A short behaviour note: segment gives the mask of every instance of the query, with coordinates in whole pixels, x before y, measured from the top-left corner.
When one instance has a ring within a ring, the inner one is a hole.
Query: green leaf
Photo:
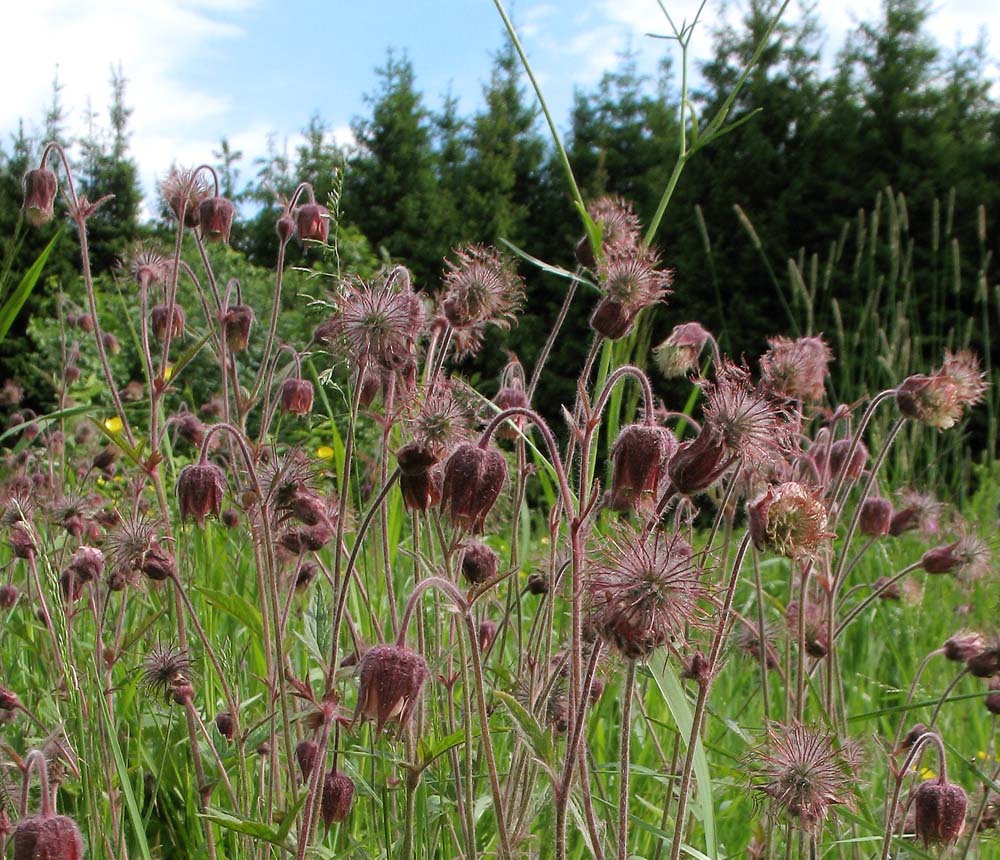
[[[0,309],[0,343],[4,340],[19,312],[40,278],[44,265],[62,234],[61,228],[52,238],[29,269],[23,276],[13,292]]]
[[[242,624],[249,636],[263,637],[263,626],[260,612],[244,597],[238,594],[225,592],[202,586],[196,586],[196,590],[203,595],[209,604],[227,614]]]
[[[492,690],[492,696],[498,699],[505,705],[519,728],[525,737],[535,756],[547,769],[551,777],[553,764],[555,760],[555,752],[550,734],[543,729],[531,713],[519,702],[513,696],[498,690]]]
[[[687,696],[677,675],[665,654],[650,661],[649,668],[653,678],[659,688],[679,730],[682,742],[687,743],[691,735],[693,716]],[[695,738],[694,767],[696,782],[694,797],[695,808],[704,828],[706,841],[706,854],[713,860],[718,857],[718,853],[711,779],[707,758],[700,736]]]

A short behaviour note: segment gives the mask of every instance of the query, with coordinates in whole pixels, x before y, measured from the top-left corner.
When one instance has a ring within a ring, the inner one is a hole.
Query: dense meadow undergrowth
[[[513,253],[477,245],[455,249],[441,285],[414,284],[405,266],[325,279],[318,324],[307,344],[278,337],[288,243],[337,258],[336,214],[301,184],[275,226],[279,260],[269,301],[252,303],[212,245],[226,242],[234,213],[210,167],[175,171],[161,190],[177,222],[176,245],[125,250],[118,285],[138,302],[128,345],[110,332],[91,277],[86,221],[103,202],[78,197],[62,150],[50,145],[25,180],[24,216],[35,225],[54,218],[60,188],[81,246],[81,291],[60,303],[57,410],[41,417],[21,412],[7,432],[1,515],[10,555],[0,578],[0,857],[31,858],[501,857],[608,858],[995,856],[1000,804],[995,714],[1000,713],[1000,652],[991,530],[996,524],[993,391],[959,332],[933,367],[912,367],[921,351],[919,320],[905,320],[898,235],[893,279],[855,332],[838,328],[829,342],[814,329],[823,289],[801,260],[790,312],[805,314],[801,333],[775,336],[754,363],[720,354],[712,333],[690,320],[648,351],[649,316],[679,288],[652,243],[686,158],[725,129],[725,114],[686,141],[656,217],[644,231],[625,200],[579,201],[584,228],[573,273],[536,261],[566,293],[538,362],[527,369],[512,354],[492,400],[454,372],[454,364],[529,309]],[[551,426],[540,416],[535,392],[568,307],[585,300],[593,306],[574,401],[543,408],[563,418]],[[924,491],[932,465],[962,463],[974,494],[941,500]],[[987,401],[986,453],[972,457],[963,434],[968,414]],[[99,367],[101,413],[75,402],[83,361]],[[109,353],[135,348],[145,376],[132,384],[116,378]],[[690,381],[687,403],[656,399],[649,375]],[[24,393],[10,380],[1,395],[13,409]],[[867,391],[851,403],[835,392]]]

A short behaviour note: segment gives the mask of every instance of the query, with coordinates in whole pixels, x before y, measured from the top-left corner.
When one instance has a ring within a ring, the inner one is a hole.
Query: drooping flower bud
[[[19,597],[19,590],[12,584],[8,583],[0,586],[0,610],[5,610],[10,609],[16,604]]]
[[[345,774],[331,770],[324,778],[320,807],[320,811],[327,833],[332,824],[345,822],[351,809],[355,788],[353,780]]]
[[[477,532],[482,530],[485,518],[498,499],[507,475],[507,463],[501,452],[464,442],[458,446],[445,463],[442,482],[441,503],[442,511],[448,513],[453,523]]]
[[[235,207],[231,200],[221,197],[212,197],[202,201],[199,207],[199,217],[202,234],[206,241],[228,243],[231,229],[235,214]]]
[[[466,581],[473,585],[477,585],[487,581],[497,575],[499,561],[496,552],[486,545],[479,542],[474,542],[466,546],[462,555],[461,566],[461,572]]]
[[[608,505],[612,510],[623,511],[635,510],[644,498],[654,498],[667,466],[667,462],[677,449],[676,439],[668,429],[657,425],[634,424],[626,427],[621,431],[612,449],[613,473]]]
[[[682,377],[697,369],[700,354],[710,336],[709,332],[696,322],[690,322],[675,326],[669,337],[654,349],[654,358],[661,373],[667,378]]]
[[[295,753],[302,775],[303,782],[308,781],[313,768],[318,751],[318,745],[313,741],[308,739],[304,739],[297,745]]]
[[[312,411],[314,392],[312,384],[309,380],[298,378],[288,378],[281,384],[279,399],[282,410],[291,414],[299,416],[307,415]]]
[[[30,528],[25,522],[17,522],[11,529],[9,539],[10,545],[15,557],[23,559],[30,559],[36,554],[36,544]]]
[[[203,526],[208,515],[219,517],[225,489],[225,478],[221,469],[212,463],[204,462],[189,465],[182,469],[177,482],[177,496],[182,520],[192,516],[199,526]]]
[[[45,167],[29,170],[23,178],[24,198],[22,209],[25,218],[34,227],[42,226],[54,217],[54,203],[58,188],[57,179],[53,171]]]
[[[362,658],[359,665],[360,685],[357,705],[353,719],[355,723],[362,718],[376,720],[376,733],[380,734],[387,722],[396,720],[401,730],[406,726],[418,704],[421,691],[430,674],[427,664],[421,655],[398,645],[383,644],[373,647]]]
[[[933,574],[945,574],[954,572],[962,565],[962,559],[957,555],[956,550],[959,545],[957,541],[953,543],[939,546],[926,551],[921,558],[921,567],[925,572]]]
[[[153,581],[163,581],[173,576],[176,572],[176,566],[173,555],[160,545],[154,538],[142,556],[139,568],[141,573]]]
[[[230,743],[233,739],[235,728],[235,722],[231,713],[227,711],[222,711],[216,714],[215,720],[216,727],[220,733]]]
[[[990,693],[984,699],[984,705],[991,714],[1000,715],[1000,679],[995,677],[990,679],[989,685]]]
[[[172,316],[168,305],[162,304],[154,307],[150,313],[150,327],[155,339],[162,342],[169,331],[171,339],[176,339],[183,336],[185,324],[185,312],[180,305],[174,304]]]
[[[913,793],[913,803],[915,810],[915,833],[926,845],[954,845],[964,831],[968,799],[965,790],[959,785],[939,779],[921,783]]]
[[[597,333],[611,340],[617,340],[629,333],[634,322],[634,315],[627,304],[606,295],[599,301],[590,319],[590,327]]]
[[[535,572],[529,575],[526,585],[527,592],[536,596],[546,595],[549,591],[549,582],[547,577],[543,574]]]
[[[866,499],[862,504],[859,516],[859,529],[862,534],[871,537],[880,537],[888,534],[890,527],[893,511],[891,502],[881,497],[873,496]]]
[[[966,667],[973,676],[981,678],[989,678],[1000,673],[1000,649],[994,644],[983,648],[977,653],[967,658]]]
[[[831,444],[829,457],[830,473],[834,478],[838,477],[845,468],[846,462],[846,470],[844,476],[846,480],[855,481],[861,476],[868,459],[868,451],[864,443],[859,442],[850,461],[846,460],[853,442],[851,439],[840,439]]]
[[[516,407],[527,408],[529,404],[526,393],[522,387],[515,385],[504,385],[498,392],[493,401],[497,408],[502,411]],[[516,439],[525,422],[525,415],[514,415],[496,430],[496,436],[505,439]]]
[[[282,214],[277,221],[275,228],[280,241],[283,245],[290,240],[295,230],[295,221],[289,214]]]
[[[308,241],[327,242],[329,230],[330,213],[326,207],[315,203],[308,203],[299,207],[296,214],[296,228],[300,240],[304,242]]]
[[[960,631],[952,636],[943,644],[942,649],[944,655],[948,660],[956,662],[964,662],[983,651],[985,644],[984,637],[979,633],[971,631]]]
[[[237,304],[227,308],[222,321],[224,334],[229,351],[237,352],[246,351],[248,344],[250,331],[255,318],[254,311],[249,305]]]
[[[80,546],[71,558],[68,567],[82,584],[90,582],[98,578],[103,574],[105,563],[104,554],[100,549],[88,546]]]
[[[485,652],[489,647],[495,638],[497,633],[497,626],[494,622],[487,620],[483,620],[480,624],[478,630],[478,639],[480,650]]]
[[[712,425],[705,425],[695,438],[681,444],[669,461],[667,471],[674,488],[680,493],[686,495],[694,495],[711,487],[729,465],[726,446],[721,434]]]

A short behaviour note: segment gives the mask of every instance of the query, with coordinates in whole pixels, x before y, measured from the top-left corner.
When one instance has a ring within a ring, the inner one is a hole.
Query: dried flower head
[[[645,540],[629,527],[622,527],[601,542],[588,560],[585,575],[592,620],[599,634],[629,659],[645,659],[658,647],[683,638],[685,627],[698,621],[698,603],[704,594],[699,567],[694,560],[691,546],[680,537],[659,532]]]
[[[192,664],[188,653],[176,646],[159,644],[154,645],[143,661],[142,682],[149,692],[159,694],[166,698],[171,695],[175,686],[189,682]]]
[[[621,338],[630,331],[639,312],[665,299],[669,295],[673,276],[672,270],[657,269],[658,257],[650,248],[612,246],[606,250],[604,258],[598,265],[598,275],[603,295],[590,318],[590,326],[597,333],[614,340]]]
[[[787,482],[771,486],[748,506],[750,535],[758,549],[767,549],[790,558],[805,558],[815,556],[833,534],[827,530],[827,511],[818,491],[795,482]]]
[[[196,175],[191,169],[175,169],[160,183],[160,194],[175,218],[182,219],[185,227],[196,227],[199,223],[201,203],[209,197],[209,186],[201,170]]]
[[[663,376],[667,378],[682,377],[698,369],[699,355],[711,336],[698,322],[690,322],[675,326],[670,335],[655,348],[653,353],[656,364]]]
[[[752,385],[748,370],[725,359],[717,370],[715,381],[702,381],[701,387],[706,397],[704,412],[706,425],[717,430],[726,449],[732,455],[738,457],[747,465],[756,466],[775,461],[788,446],[795,428],[794,415],[768,391],[761,387]]]
[[[399,290],[396,278],[384,275],[367,282],[357,279],[351,282],[339,302],[336,315],[329,321],[329,334],[340,340],[345,355],[358,366],[373,365],[377,368],[392,370],[404,363],[411,354],[423,326],[423,306],[418,297],[409,290]]]
[[[464,397],[455,396],[465,392],[455,383],[446,380],[438,382],[430,393],[418,397],[415,409],[406,421],[415,442],[440,458],[457,443],[469,437],[473,419],[472,409]]]
[[[128,274],[143,288],[147,288],[153,284],[166,282],[173,267],[172,261],[165,257],[153,246],[142,243],[132,249],[128,255],[122,262],[122,268],[127,270]]]
[[[956,541],[927,550],[921,560],[922,569],[931,574],[951,573],[965,582],[971,582],[982,578],[990,568],[992,553],[988,544],[983,540],[973,534],[965,532]]]
[[[834,745],[834,738],[796,723],[790,725],[773,725],[769,727],[766,742],[748,757],[753,772],[752,787],[767,797],[774,812],[786,815],[806,830],[815,831],[821,827],[833,806],[847,804],[852,783],[849,757]]]
[[[979,368],[978,358],[968,350],[955,354],[946,351],[943,366],[931,376],[916,374],[905,379],[896,390],[896,402],[901,414],[940,430],[948,429],[960,420],[966,407],[979,403],[983,398],[987,385]]]
[[[503,327],[509,327],[524,300],[524,285],[510,260],[493,247],[480,245],[467,245],[454,250],[455,260],[446,261],[447,270],[444,276],[444,293],[441,304],[445,317],[453,327],[463,329],[489,323]]]
[[[830,348],[820,336],[810,336],[793,340],[783,337],[768,339],[769,349],[761,358],[761,376],[766,385],[790,397],[806,401],[816,402],[823,398],[825,389],[824,382],[832,355]]]
[[[362,718],[376,720],[376,731],[379,735],[387,722],[396,720],[401,731],[405,728],[418,704],[421,691],[430,674],[426,663],[421,655],[398,645],[383,644],[374,647],[364,654],[359,664],[360,686],[357,705],[353,719],[355,723]]]
[[[898,506],[892,516],[888,533],[894,537],[915,528],[925,535],[932,535],[938,532],[942,512],[944,508],[943,504],[932,496],[928,494],[909,489],[900,493]]]

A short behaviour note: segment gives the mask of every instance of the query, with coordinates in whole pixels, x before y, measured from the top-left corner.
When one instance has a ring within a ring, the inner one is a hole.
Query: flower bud
[[[100,549],[88,546],[80,546],[71,558],[68,567],[76,576],[81,583],[86,583],[98,578],[103,574],[105,563],[104,554]]]
[[[498,556],[491,548],[481,542],[474,542],[466,546],[463,553],[461,563],[461,572],[466,581],[473,585],[477,585],[487,581],[496,576],[498,569]]]
[[[302,778],[304,782],[308,781],[312,771],[318,751],[318,746],[314,741],[307,739],[303,739],[296,747],[295,755],[302,774]]]
[[[180,473],[177,483],[177,496],[182,520],[193,517],[199,526],[203,527],[207,516],[219,516],[225,488],[225,478],[221,469],[216,465],[204,462],[186,466]]]
[[[36,551],[35,541],[30,528],[26,523],[18,522],[11,529],[9,539],[10,545],[14,555],[16,558],[29,559],[35,555]]]
[[[277,220],[275,229],[281,243],[284,244],[289,241],[295,230],[295,221],[289,214],[284,214]]]
[[[315,203],[308,203],[299,207],[296,214],[296,228],[300,240],[304,242],[308,241],[327,242],[329,229],[330,214],[326,207]]]
[[[174,304],[172,316],[168,305],[161,304],[154,307],[150,313],[150,327],[155,339],[162,342],[166,337],[169,330],[171,339],[182,338],[185,324],[185,312],[181,306]]]
[[[966,659],[966,667],[973,676],[981,678],[989,678],[1000,672],[1000,651],[995,647],[982,648],[984,649]]]
[[[609,508],[618,511],[634,511],[643,498],[654,498],[670,457],[678,449],[675,437],[665,428],[655,425],[632,424],[621,431],[612,449],[613,473],[608,503]]]
[[[280,389],[279,399],[282,410],[297,416],[307,415],[312,411],[314,392],[312,384],[309,380],[298,378],[289,378],[284,380]]]
[[[955,551],[959,545],[958,541],[951,544],[938,546],[927,551],[923,554],[921,561],[922,568],[926,573],[939,574],[953,573],[963,564],[963,560]]]
[[[680,493],[689,496],[703,491],[712,486],[729,464],[724,458],[726,449],[722,436],[714,427],[706,424],[695,439],[682,443],[668,462],[667,471],[674,488]]]
[[[463,443],[457,447],[445,463],[442,482],[441,509],[450,515],[452,522],[476,532],[481,532],[485,518],[498,499],[507,475],[507,462],[499,451],[480,447],[470,443]]]
[[[478,630],[478,638],[480,650],[485,652],[489,647],[495,638],[497,633],[497,626],[494,622],[487,620],[483,620],[480,624]]]
[[[79,829],[73,820],[66,816],[49,813],[25,817],[18,821],[13,833],[14,850],[13,855],[14,860],[81,860],[84,852],[82,839]]]
[[[961,786],[940,779],[921,783],[913,793],[913,803],[915,810],[915,833],[927,845],[953,845],[959,840],[965,826],[967,803],[968,799],[965,791]]]
[[[25,218],[34,227],[42,226],[54,217],[54,203],[58,188],[58,183],[54,172],[46,167],[29,170],[23,178],[24,198],[22,209]]]
[[[549,581],[543,574],[537,573],[533,573],[529,575],[526,586],[528,593],[538,596],[544,595],[549,592]]]
[[[964,662],[983,651],[985,644],[983,636],[976,632],[962,631],[950,637],[942,647],[943,654],[948,660],[956,662]]]
[[[239,514],[234,508],[228,508],[222,512],[221,518],[224,525],[230,529],[236,528],[239,524]]]
[[[374,647],[364,654],[359,664],[360,684],[357,705],[353,719],[355,723],[361,718],[376,720],[376,733],[380,734],[386,722],[396,720],[401,730],[408,722],[417,706],[422,688],[431,674],[422,655],[398,645],[383,644]]]
[[[237,352],[246,351],[248,344],[250,331],[255,318],[254,310],[248,305],[238,304],[227,308],[222,321],[224,334],[229,351]]]
[[[216,727],[221,735],[230,743],[233,739],[235,728],[235,722],[231,713],[227,711],[222,711],[215,715],[215,721]]]
[[[853,443],[852,439],[840,439],[831,444],[829,456],[830,473],[836,479],[846,467],[844,478],[851,481],[857,480],[861,475],[868,460],[868,451],[864,443],[859,441],[850,462],[846,460]]]
[[[990,693],[984,698],[984,705],[991,714],[1000,715],[1000,679],[995,677],[990,679],[989,685]]]
[[[893,514],[892,503],[883,498],[874,496],[866,499],[862,504],[859,516],[859,529],[861,533],[869,537],[880,537],[888,534]]]
[[[235,212],[235,207],[231,200],[221,197],[212,197],[202,201],[199,207],[199,217],[202,234],[206,241],[228,243]]]
[[[12,691],[0,685],[0,710],[13,710],[19,707],[20,703],[16,694]]]
[[[605,296],[600,300],[593,313],[590,320],[590,327],[597,333],[612,340],[617,340],[625,336],[632,328],[634,321],[634,315],[628,305],[609,296]]]
[[[308,551],[315,552],[319,550],[332,540],[335,534],[334,529],[327,520],[310,526],[306,526],[290,529],[282,534],[279,540],[280,545],[290,552],[297,554],[303,553]]]
[[[530,406],[525,390],[519,385],[507,385],[502,387],[494,398],[494,404],[502,411],[515,407],[526,408]],[[496,433],[499,438],[510,440],[518,438],[519,432],[523,427],[525,422],[525,415],[514,415],[497,428]]]
[[[176,571],[176,567],[173,556],[154,539],[143,555],[139,568],[141,573],[153,581],[163,581],[173,576]]]
[[[12,584],[8,583],[0,586],[0,610],[7,610],[12,608],[16,603],[19,597],[19,590]]]
[[[320,809],[320,813],[327,832],[332,824],[345,822],[351,809],[355,788],[353,780],[347,775],[331,770],[324,778]]]

